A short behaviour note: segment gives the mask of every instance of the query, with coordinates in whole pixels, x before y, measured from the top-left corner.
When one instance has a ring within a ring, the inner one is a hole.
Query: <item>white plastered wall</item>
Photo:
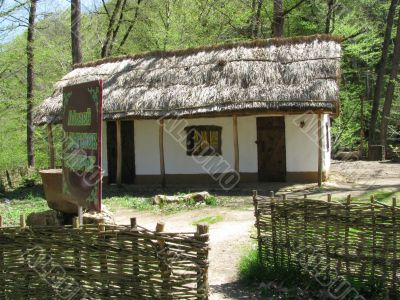
[[[208,157],[206,163],[198,158],[186,155],[186,137],[184,128],[187,126],[204,125],[222,126],[222,158],[225,165],[234,168],[233,125],[232,117],[219,117],[217,118],[206,118],[171,120],[165,120],[164,128],[164,154],[166,174],[205,174],[209,165],[221,162],[221,158],[213,157]],[[306,114],[304,115],[285,115],[286,157],[287,172],[318,172],[318,132],[317,115]],[[134,126],[136,171],[136,175],[160,175],[159,139],[159,125],[157,120],[135,120]],[[249,173],[257,173],[258,169],[257,146],[255,142],[257,137],[256,117],[269,117],[260,115],[258,116],[250,116],[238,117],[238,129],[240,172]],[[330,164],[330,153],[326,146],[326,124],[330,124],[328,115],[323,115],[322,121],[323,135],[323,170],[329,170]],[[107,172],[106,124],[103,124],[103,169]],[[302,129],[300,125],[302,120],[305,124]],[[328,129],[329,139],[330,134]]]

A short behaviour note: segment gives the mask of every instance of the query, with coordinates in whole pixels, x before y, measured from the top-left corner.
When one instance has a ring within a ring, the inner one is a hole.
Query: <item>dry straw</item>
[[[62,91],[63,87],[93,80],[103,80],[104,85],[103,98],[104,103],[103,107],[105,119],[133,118],[157,118],[163,116],[179,117],[193,115],[228,114],[234,112],[262,112],[271,111],[290,112],[317,111],[337,112],[339,97],[339,86],[341,50],[339,39],[329,36],[320,35],[316,36],[282,39],[274,39],[206,47],[169,52],[155,52],[107,59],[80,65],[56,83],[54,93],[39,107],[35,116],[35,124],[58,123],[62,119]]]

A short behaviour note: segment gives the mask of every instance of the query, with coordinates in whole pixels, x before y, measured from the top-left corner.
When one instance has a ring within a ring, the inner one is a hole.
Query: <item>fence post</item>
[[[255,224],[257,232],[258,251],[258,260],[261,265],[263,263],[262,258],[262,241],[260,232],[259,215],[260,213],[258,209],[257,190],[253,190],[253,199],[254,211],[254,215],[256,219],[256,223]]]
[[[141,290],[139,277],[140,271],[139,250],[139,241],[138,237],[139,231],[137,227],[137,221],[136,217],[134,217],[130,219],[131,232],[132,231],[134,235],[132,239],[132,257],[133,267],[132,265],[133,285],[131,290],[132,295],[137,294],[137,296],[142,296],[142,290]]]
[[[107,255],[104,250],[107,248],[106,241],[107,239],[105,235],[106,228],[104,222],[100,221],[98,225],[98,232],[99,236],[98,239],[99,247],[98,247],[100,252],[99,256],[100,260],[100,271],[102,275],[103,279],[108,277],[108,270]],[[102,288],[102,292],[104,296],[109,296],[109,281],[106,279],[104,284]]]
[[[20,226],[21,228],[25,228],[26,226],[25,218],[24,213],[21,213],[20,216]]]
[[[393,265],[392,274],[392,291],[393,295],[396,295],[397,287],[397,267],[395,263],[397,260],[397,231],[398,231],[396,222],[397,220],[397,213],[396,211],[397,201],[396,197],[392,197],[392,216],[393,236],[393,260],[392,267]]]
[[[6,285],[6,280],[5,276],[6,276],[5,270],[4,257],[4,248],[2,247],[0,247],[0,277],[1,281],[0,285],[0,298],[2,299],[6,299]],[[0,214],[0,232],[3,225],[3,218]]]
[[[345,222],[345,243],[344,247],[346,259],[345,264],[346,262],[346,273],[349,277],[350,273],[349,254],[349,233],[350,213],[350,208],[351,200],[351,196],[350,193],[347,197],[346,202],[346,207]]]
[[[289,210],[285,210],[285,234],[287,253],[286,252],[287,257],[287,261],[289,269],[290,269],[291,265],[291,248],[289,230],[289,217],[288,219]],[[286,204],[286,194],[284,194],[282,198],[282,202],[285,207]]]
[[[325,247],[327,263],[326,273],[326,277],[328,278],[330,271],[330,249],[329,230],[331,222],[331,211],[330,207],[332,198],[332,196],[333,195],[329,194],[327,196],[327,217],[325,223],[325,243],[326,249]]]
[[[376,225],[375,206],[375,196],[373,195],[371,195],[370,200],[371,204],[370,208],[371,208],[372,221],[373,233],[372,240],[373,238],[372,249],[372,255],[373,257],[371,271],[371,277],[374,278],[375,274],[375,269],[376,251]]]
[[[170,294],[171,289],[170,278],[171,274],[171,270],[169,265],[168,254],[168,248],[166,245],[164,238],[160,235],[158,235],[164,231],[165,224],[161,222],[156,224],[157,242],[157,256],[159,259],[159,265],[161,273],[162,284],[161,297],[163,299],[172,299],[171,292]]]
[[[208,299],[208,254],[209,228],[208,224],[197,224],[197,231],[195,235],[195,239],[203,243],[202,247],[197,253],[197,259],[201,264],[197,269],[197,299],[201,299],[204,300]]]
[[[304,249],[306,249],[305,256],[306,262],[308,265],[308,243],[307,236],[308,228],[307,224],[308,220],[308,215],[307,200],[307,196],[308,195],[304,194],[303,205],[303,223],[304,221],[303,228],[304,232],[303,237]]]

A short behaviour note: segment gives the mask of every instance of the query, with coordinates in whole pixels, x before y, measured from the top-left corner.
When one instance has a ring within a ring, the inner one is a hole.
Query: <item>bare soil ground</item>
[[[239,189],[232,190],[229,195],[221,194],[232,199],[232,207],[225,207],[205,208],[186,212],[182,212],[171,215],[162,215],[132,210],[120,210],[115,214],[117,223],[122,224],[129,224],[129,218],[135,216],[139,224],[153,230],[158,220],[166,223],[166,231],[195,231],[194,222],[202,218],[212,216],[223,216],[223,221],[210,225],[210,259],[209,280],[211,291],[211,299],[261,299],[257,291],[257,283],[251,288],[244,288],[238,281],[238,265],[243,254],[251,245],[250,236],[254,231],[254,219],[252,207],[251,190],[256,189],[265,194],[272,190],[277,193],[312,194],[317,197],[327,192],[338,194],[346,194],[350,192],[354,195],[362,194],[367,191],[382,188],[400,191],[400,164],[387,162],[368,162],[364,161],[348,162],[333,161],[330,181],[324,184],[323,190],[319,188],[314,184],[299,184],[293,185],[283,184],[269,185],[241,185]],[[218,191],[214,192],[218,195]]]

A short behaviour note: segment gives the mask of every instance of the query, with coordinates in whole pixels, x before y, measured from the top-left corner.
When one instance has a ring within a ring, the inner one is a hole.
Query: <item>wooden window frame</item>
[[[222,127],[218,126],[199,125],[197,126],[189,126],[185,128],[187,136],[187,144],[186,142],[187,150],[187,156],[218,156],[222,155]],[[218,135],[218,147],[217,149],[210,147],[207,151],[203,151],[197,152],[196,149],[196,145],[194,145],[194,132],[202,132],[207,131],[207,141],[209,145],[211,142],[211,132],[216,131]]]

